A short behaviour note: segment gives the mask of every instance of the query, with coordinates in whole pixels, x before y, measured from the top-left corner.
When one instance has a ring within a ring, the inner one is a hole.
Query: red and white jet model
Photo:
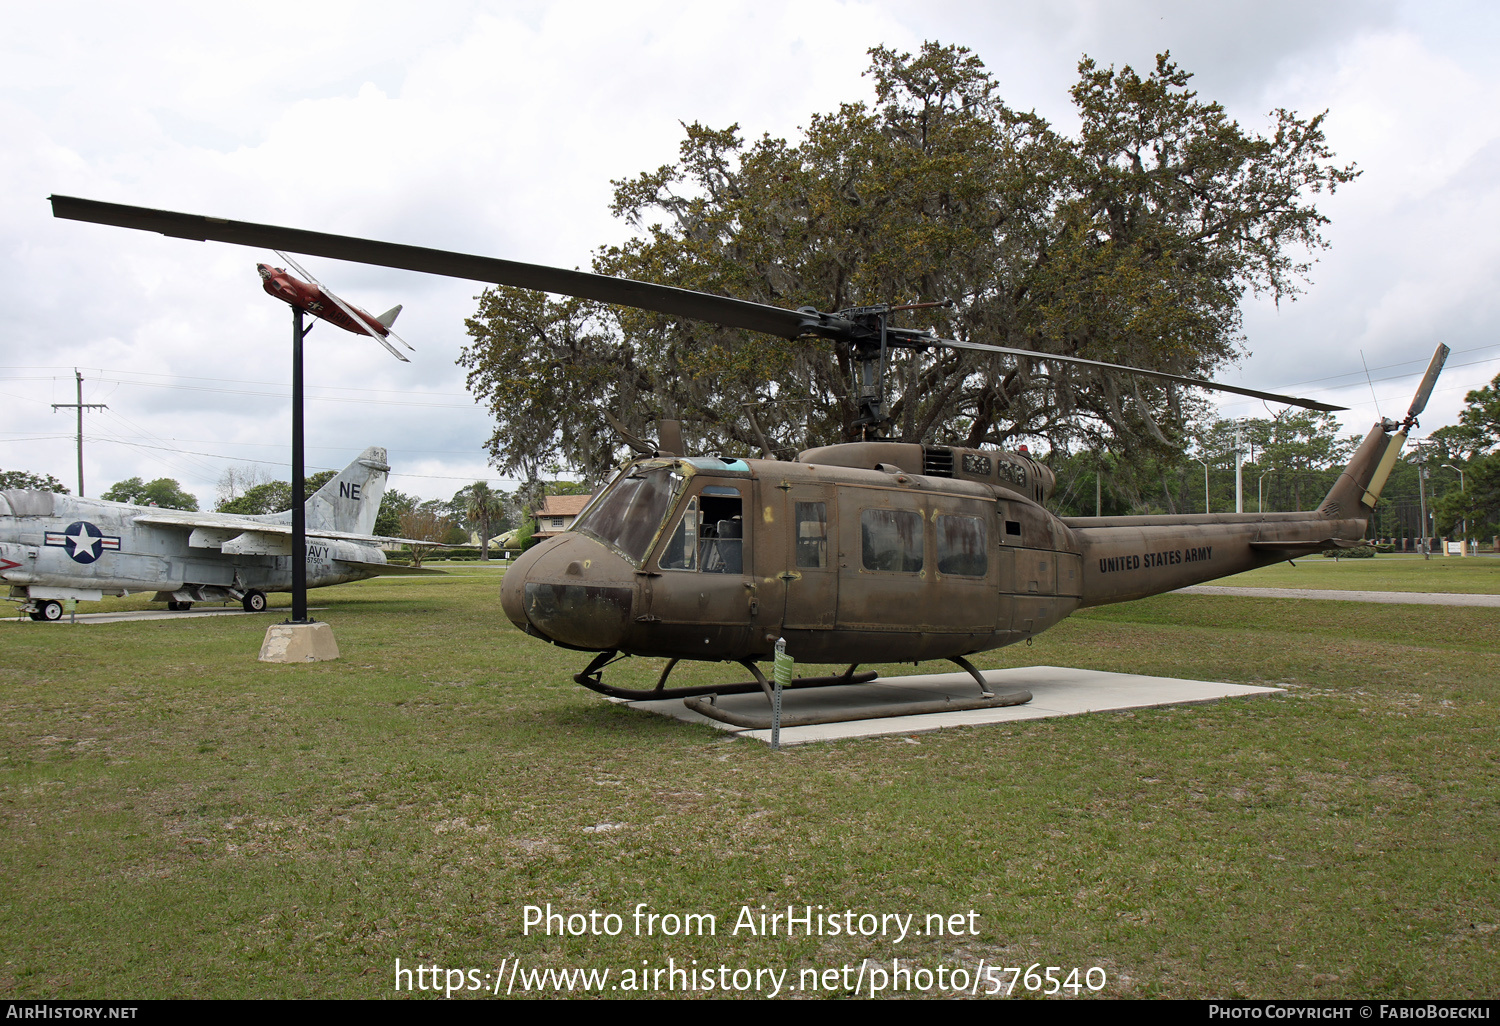
[[[409,362],[387,339],[394,339],[413,352],[412,347],[390,329],[402,308],[399,304],[377,317],[345,302],[284,253],[277,250],[277,254],[308,281],[293,277],[285,268],[277,268],[265,263],[256,264],[265,291],[276,298],[352,333],[370,335],[403,362]]]

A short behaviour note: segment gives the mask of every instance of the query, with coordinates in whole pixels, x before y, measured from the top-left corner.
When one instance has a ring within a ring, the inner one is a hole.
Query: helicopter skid
[[[1030,691],[1018,690],[985,697],[961,698],[946,698],[924,701],[868,705],[800,714],[782,712],[779,725],[784,728],[927,714],[969,711],[1027,704],[1033,697]],[[771,712],[749,712],[733,711],[717,706],[710,697],[686,697],[683,704],[694,712],[734,726],[751,729],[771,729],[773,725]]]
[[[574,675],[573,680],[580,685],[610,697],[633,701],[652,701],[681,698],[686,699],[709,695],[729,695],[765,692],[768,686],[758,668],[749,663],[744,663],[758,680],[741,683],[664,688],[665,681],[680,660],[672,659],[666,666],[655,689],[630,689],[604,684],[602,680],[602,670],[615,656],[614,652],[601,653],[584,671]],[[853,672],[855,668],[851,666],[845,673],[837,675],[794,679],[786,689],[797,689],[868,683],[879,677],[876,671]]]

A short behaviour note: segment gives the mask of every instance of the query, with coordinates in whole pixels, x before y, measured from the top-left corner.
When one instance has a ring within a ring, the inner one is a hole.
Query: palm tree
[[[489,541],[493,534],[492,526],[500,526],[503,515],[503,502],[500,494],[490,489],[487,483],[481,481],[475,483],[469,490],[466,513],[471,523],[477,525],[481,550],[480,559],[485,561],[489,559]]]

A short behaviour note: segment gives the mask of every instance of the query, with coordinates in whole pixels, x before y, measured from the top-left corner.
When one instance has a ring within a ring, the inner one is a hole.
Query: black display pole
[[[305,502],[303,398],[303,345],[304,333],[303,310],[295,304],[292,308],[293,320],[292,402],[292,585],[293,599],[291,624],[307,624]]]

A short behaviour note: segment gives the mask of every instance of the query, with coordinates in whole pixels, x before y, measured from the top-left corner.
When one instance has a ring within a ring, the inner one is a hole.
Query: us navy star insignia
[[[104,535],[99,529],[89,522],[81,521],[71,525],[63,532],[49,531],[45,533],[45,545],[65,548],[70,558],[79,563],[86,564],[96,561],[103,551],[119,551],[121,537]]]

